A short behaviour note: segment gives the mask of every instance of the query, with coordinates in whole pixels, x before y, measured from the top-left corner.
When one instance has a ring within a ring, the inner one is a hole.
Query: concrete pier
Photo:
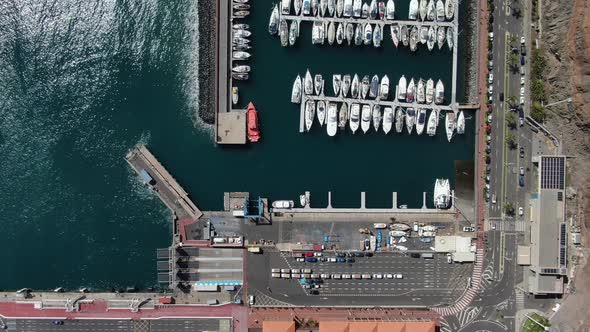
[[[448,22],[422,21],[413,20],[383,19],[376,18],[376,19],[356,17],[329,17],[315,16],[293,15],[286,15],[282,14],[280,18],[284,18],[288,21],[309,22],[324,22],[328,23],[332,22],[337,23],[361,23],[366,24],[379,25],[383,27],[387,25],[405,25],[409,27],[418,26],[440,26],[445,27],[456,26],[456,22],[455,20]],[[457,11],[456,10],[455,16],[456,18]]]
[[[455,5],[455,10],[453,20],[454,32],[453,39],[453,53],[452,72],[452,76],[451,99],[451,105],[457,108],[456,91],[457,80],[458,54],[458,40],[459,28],[458,30],[459,22],[458,18],[459,14],[459,10],[457,2]],[[456,111],[456,108],[453,109]]]

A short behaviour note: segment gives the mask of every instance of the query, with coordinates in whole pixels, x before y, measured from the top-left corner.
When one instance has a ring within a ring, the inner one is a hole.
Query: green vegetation
[[[516,97],[517,96],[512,95],[507,98],[507,102],[510,108],[516,108],[518,105],[518,101]]]
[[[546,116],[546,112],[544,108],[538,101],[534,101],[531,108],[531,117],[536,121],[540,123],[541,123],[545,120]]]
[[[545,93],[545,77],[547,69],[547,61],[544,55],[544,51],[541,49],[533,49],[531,53],[531,84],[530,88],[531,94],[531,98],[533,102],[531,109],[531,117],[536,121],[542,123],[546,118],[546,112],[542,105],[546,98]]]
[[[516,149],[517,145],[516,135],[514,133],[510,132],[507,132],[505,138],[506,143],[510,149]]]
[[[533,80],[543,80],[545,77],[547,66],[547,62],[545,57],[543,53],[543,49],[539,49],[533,48],[531,55],[531,74]]]
[[[512,129],[515,129],[517,125],[517,120],[515,114],[512,112],[508,112],[505,117],[508,127]]]
[[[545,88],[543,80],[539,79],[534,79],[536,80],[532,80],[531,87],[531,96],[533,100],[538,101],[545,101]]]
[[[508,202],[504,204],[504,210],[506,214],[510,216],[514,216],[515,212],[515,209],[513,204],[509,202]]]
[[[522,331],[525,332],[540,332],[544,331],[544,328],[530,319],[527,319],[523,327]],[[551,326],[551,325],[548,319],[537,314],[533,314],[529,316],[531,317],[536,321],[547,327]]]
[[[518,42],[518,39],[516,35],[515,34],[511,34],[509,39],[509,43],[511,47],[515,47],[514,44]]]

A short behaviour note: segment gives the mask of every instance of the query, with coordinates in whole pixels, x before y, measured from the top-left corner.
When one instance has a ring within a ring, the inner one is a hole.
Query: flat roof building
[[[553,294],[562,294],[564,290],[564,280],[567,273],[567,226],[565,222],[565,176],[566,156],[540,156],[538,160],[538,194],[531,200],[533,213],[531,220],[530,272],[528,280],[528,291],[534,295]]]

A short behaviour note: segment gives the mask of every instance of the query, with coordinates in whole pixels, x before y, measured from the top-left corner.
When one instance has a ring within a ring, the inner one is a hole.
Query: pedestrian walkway
[[[516,304],[516,310],[519,311],[524,309],[525,308],[524,304],[525,298],[524,292],[518,289],[515,290]]]
[[[514,232],[525,232],[526,227],[528,226],[527,222],[520,220],[507,220],[496,219],[488,221],[490,229],[499,231]]]

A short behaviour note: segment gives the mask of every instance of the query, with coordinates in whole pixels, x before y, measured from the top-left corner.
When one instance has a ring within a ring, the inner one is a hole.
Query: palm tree
[[[518,106],[517,101],[517,100],[516,96],[512,95],[508,97],[507,101],[509,105],[510,108],[516,108]]]
[[[518,41],[518,40],[517,36],[513,34],[511,34],[509,39],[509,43],[511,47],[514,47],[514,45],[512,45]]]

